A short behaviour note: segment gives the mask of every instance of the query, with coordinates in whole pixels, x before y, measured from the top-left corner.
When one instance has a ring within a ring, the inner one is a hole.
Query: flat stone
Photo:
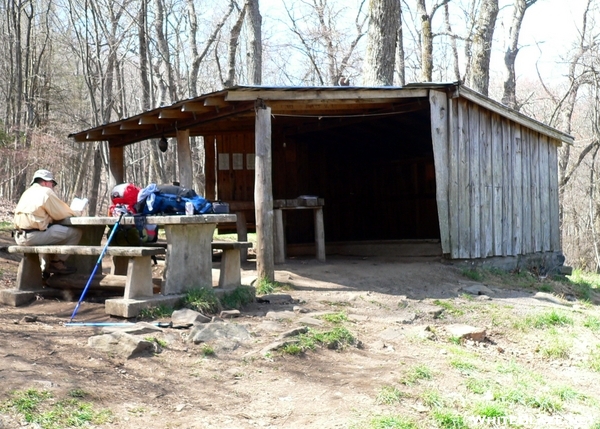
[[[241,316],[241,314],[239,310],[225,310],[220,312],[220,318],[225,319],[236,318]]]
[[[404,337],[404,333],[400,330],[391,328],[388,328],[379,334],[379,336],[382,340],[387,341],[392,341],[400,339]]]
[[[197,311],[190,309],[180,309],[173,312],[171,316],[171,320],[174,328],[186,328],[191,326],[197,323],[207,323],[211,321],[211,318],[208,317]]]
[[[88,346],[94,348],[99,349],[108,353],[117,355],[127,359],[147,355],[152,355],[157,351],[156,344],[153,342],[147,341],[131,334],[120,332],[113,332],[113,333],[94,336],[88,338]]]
[[[313,326],[323,326],[324,324],[324,322],[322,320],[313,318],[311,317],[303,317],[298,320],[299,324],[300,323]]]
[[[572,306],[572,303],[565,301],[558,297],[550,293],[542,292],[537,292],[533,297],[536,299],[554,303],[557,304],[567,306]]]
[[[494,293],[491,289],[486,286],[482,284],[472,284],[467,286],[463,286],[460,290],[471,295],[488,295],[486,296],[494,295]]]
[[[486,337],[486,330],[483,328],[478,328],[467,325],[455,324],[457,325],[448,325],[445,327],[447,332],[452,336],[457,338],[479,342],[483,342]]]
[[[292,311],[270,311],[264,316],[268,319],[275,320],[283,320],[287,319],[291,320],[295,320],[297,316],[297,314]]]

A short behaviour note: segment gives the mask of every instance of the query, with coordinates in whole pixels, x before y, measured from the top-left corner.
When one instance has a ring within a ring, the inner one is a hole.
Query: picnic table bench
[[[99,257],[102,253],[104,246],[58,245],[26,246],[8,246],[8,253],[24,254],[17,271],[16,291],[34,291],[42,289],[44,285],[40,265],[39,254],[81,255]],[[153,296],[152,269],[151,257],[157,255],[166,253],[165,248],[155,247],[129,246],[108,246],[105,251],[105,256],[120,257],[127,261],[125,288],[123,298],[128,299],[135,299],[143,297],[149,297]]]

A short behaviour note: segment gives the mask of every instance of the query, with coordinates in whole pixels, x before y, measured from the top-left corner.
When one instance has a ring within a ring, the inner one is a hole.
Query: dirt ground
[[[283,304],[257,303],[242,309],[240,318],[225,321],[244,326],[252,336],[235,347],[216,349],[215,356],[206,357],[201,346],[188,341],[189,330],[166,328],[154,336],[165,346],[154,356],[124,359],[88,347],[88,338],[102,333],[100,328],[66,327],[77,300],[43,299],[19,308],[0,306],[0,401],[7,399],[10,391],[32,389],[49,390],[55,398],[63,398],[73,391],[85,392],[85,401],[92,403],[95,409],[110,409],[113,418],[101,428],[360,428],[405,426],[373,426],[375,416],[396,415],[414,421],[417,428],[448,427],[435,418],[435,406],[423,399],[428,392],[436,392],[445,407],[467,415],[485,398],[466,389],[466,381],[474,376],[456,369],[451,360],[461,347],[475,363],[475,375],[482,379],[507,375],[493,370],[501,365],[517,365],[559,386],[566,383],[588,400],[569,402],[559,415],[582,417],[590,429],[598,413],[600,374],[583,366],[592,348],[600,343],[600,332],[588,330],[579,331],[568,359],[547,359],[539,353],[540,343],[536,333],[516,337],[503,322],[502,308],[510,319],[543,309],[559,307],[600,317],[597,306],[564,306],[533,298],[537,290],[523,290],[511,285],[489,285],[492,296],[467,299],[464,289],[477,283],[466,278],[458,268],[435,259],[364,257],[330,257],[324,264],[311,259],[295,259],[277,267],[276,280],[292,287],[282,292],[291,295],[295,302]],[[358,341],[356,345],[340,350],[319,349],[295,356],[274,352],[265,354],[260,351],[291,329],[306,325],[302,318],[343,311],[349,317],[345,325]],[[457,322],[486,329],[486,341],[454,345],[444,328]],[[0,288],[13,288],[19,258],[0,252]],[[85,301],[79,309],[77,321],[119,321],[105,316],[102,302]],[[416,365],[426,365],[434,375],[430,380],[413,384],[401,382]],[[0,428],[28,427],[18,415],[0,411]],[[390,404],[378,398],[385,386],[396,386],[402,393],[402,400]],[[252,261],[244,264],[243,283],[249,285],[256,275]],[[466,311],[441,314],[438,300],[444,300]],[[535,417],[557,415],[515,405],[514,412],[531,412]],[[535,422],[518,427],[574,427]],[[3,233],[0,242],[11,243],[10,234]],[[36,316],[35,322],[25,322],[24,316]]]

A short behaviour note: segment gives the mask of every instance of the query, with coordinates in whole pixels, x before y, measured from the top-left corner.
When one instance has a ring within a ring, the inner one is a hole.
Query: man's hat
[[[35,179],[40,178],[45,181],[52,181],[56,186],[57,184],[58,183],[54,180],[53,175],[49,170],[41,169],[35,172],[33,176],[32,182],[29,184],[32,185],[35,181]]]

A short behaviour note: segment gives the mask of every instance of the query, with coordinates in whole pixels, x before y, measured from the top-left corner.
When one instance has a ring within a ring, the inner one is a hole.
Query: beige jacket
[[[33,229],[46,230],[49,224],[59,221],[68,217],[78,216],[66,203],[62,201],[52,189],[35,183],[25,191],[21,197],[15,209],[15,214],[13,222],[16,229]]]

